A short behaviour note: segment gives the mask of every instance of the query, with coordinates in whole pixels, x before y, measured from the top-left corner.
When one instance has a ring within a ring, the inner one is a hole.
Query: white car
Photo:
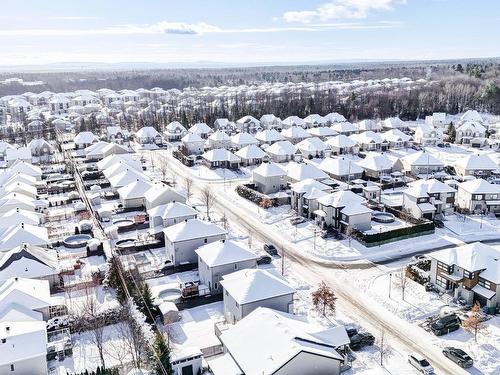
[[[418,355],[414,354],[412,355],[408,355],[408,362],[420,372],[427,375],[428,374],[434,374],[434,369],[426,359]]]

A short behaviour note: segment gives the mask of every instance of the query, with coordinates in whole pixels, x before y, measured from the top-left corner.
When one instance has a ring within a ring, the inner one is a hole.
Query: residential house
[[[241,160],[241,164],[244,166],[259,165],[264,161],[268,161],[269,157],[259,146],[252,144],[242,148],[235,153]]]
[[[386,130],[397,129],[401,130],[406,129],[408,129],[408,125],[398,117],[390,117],[382,121],[382,127]]]
[[[215,224],[197,219],[191,219],[168,227],[163,230],[165,241],[165,247],[167,258],[176,266],[192,263],[196,263],[198,259],[195,250],[204,245],[210,243],[226,239],[227,233],[224,229]]]
[[[212,169],[217,168],[238,169],[241,159],[237,156],[231,152],[223,148],[217,149],[212,149],[206,152],[201,155],[203,162],[207,167]]]
[[[156,129],[151,126],[147,126],[140,128],[135,134],[135,138],[137,142],[141,145],[158,145],[162,143],[162,138],[160,134]]]
[[[199,136],[203,139],[208,139],[209,135],[213,133],[213,129],[209,127],[206,123],[197,123],[190,127],[188,131],[193,134],[197,134]]]
[[[299,142],[307,138],[311,137],[311,135],[302,127],[298,126],[291,126],[291,127],[284,129],[281,133],[285,140],[289,141],[294,144]]]
[[[397,165],[395,169],[395,160],[390,158],[385,154],[381,153],[369,152],[365,158],[356,163],[364,170],[366,176],[375,179],[379,179],[383,176],[388,176],[394,170],[398,168]]]
[[[205,140],[199,135],[196,133],[189,133],[185,135],[184,135],[181,140],[185,151],[188,155],[201,155],[204,151]]]
[[[317,137],[311,137],[313,138],[308,138],[301,141],[296,145],[297,148],[305,159],[324,158],[327,151],[330,151],[328,145],[326,144]]]
[[[287,172],[278,165],[272,162],[270,163],[263,163],[252,171],[252,181],[255,186],[256,190],[264,194],[268,194],[275,193],[285,188],[287,184],[286,180]]]
[[[383,139],[381,135],[370,130],[359,134],[354,134],[348,137],[357,143],[360,147],[360,151],[366,151],[364,152],[375,151],[386,151],[388,147],[388,143]]]
[[[358,122],[354,124],[358,129],[360,132],[369,131],[378,132],[382,130],[382,125],[378,122],[374,120],[370,119],[366,119]]]
[[[488,156],[486,155],[476,155],[472,154],[461,158],[457,159],[455,163],[455,171],[457,175],[462,177],[469,176],[473,176],[479,178],[487,178],[491,176],[492,172],[499,170],[499,165]]]
[[[451,123],[451,121],[446,114],[447,113],[441,112],[434,112],[431,116],[426,116],[425,121],[428,124],[434,127],[436,127],[442,129],[444,128]]]
[[[405,148],[409,147],[409,144],[411,140],[411,136],[404,133],[399,129],[391,129],[381,133],[382,137],[385,141],[389,143],[389,149],[398,149]]]
[[[440,291],[451,294],[455,300],[461,299],[470,305],[476,302],[493,310],[500,306],[500,251],[494,247],[478,242],[473,243],[453,248],[436,251],[429,254],[431,260],[430,277],[431,283],[435,285]]]
[[[347,122],[347,119],[342,115],[336,112],[332,112],[324,116],[324,120],[326,121],[326,126],[331,126],[337,123]]]
[[[266,152],[269,156],[272,161],[277,163],[281,163],[286,162],[297,159],[297,149],[295,145],[288,141],[279,141],[274,143],[265,149]]]
[[[236,126],[239,132],[244,133],[254,134],[262,129],[261,125],[259,120],[250,115],[248,115],[243,117],[236,121]]]
[[[231,146],[236,149],[238,150],[249,145],[257,145],[260,143],[259,142],[255,137],[248,133],[244,132],[241,132],[231,136]]]
[[[186,197],[171,187],[163,184],[155,184],[144,195],[146,211],[155,207],[173,202],[186,203]]]
[[[282,126],[281,119],[273,114],[266,114],[261,116],[260,121],[261,125],[263,129],[281,129]]]
[[[191,207],[183,203],[179,202],[171,202],[169,203],[160,205],[152,208],[147,211],[149,218],[150,228],[153,229],[156,227],[166,227],[188,220],[192,219],[196,219],[198,215],[198,211]]]
[[[340,157],[336,157],[332,158],[326,158],[318,164],[318,168],[325,172],[332,178],[341,181],[347,182],[355,180],[361,178],[364,170],[352,160],[348,158]]]
[[[49,241],[47,228],[28,224],[20,223],[22,224],[13,225],[6,227],[0,229],[0,254],[4,253],[18,246],[23,243],[28,243],[34,246],[48,247]]]
[[[79,132],[75,137],[74,140],[75,149],[83,149],[98,141],[98,137],[91,132],[89,131]]]
[[[322,140],[324,141],[331,137],[338,135],[336,131],[329,127],[324,126],[321,126],[317,127],[310,128],[306,131],[313,137],[317,137]]]
[[[177,121],[174,121],[169,123],[166,127],[164,132],[163,133],[165,137],[165,139],[169,142],[173,142],[180,141],[183,136],[187,134],[187,130],[186,129],[181,123]]]
[[[138,178],[136,180],[125,185],[117,189],[117,192],[119,196],[122,207],[127,209],[134,208],[141,208],[145,207],[146,201],[145,194],[153,187],[153,183],[151,181]]]
[[[311,178],[303,180],[291,184],[291,208],[299,215],[308,218],[314,218],[314,212],[319,208],[318,199],[332,192],[331,187]]]
[[[310,128],[325,127],[326,125],[326,121],[321,115],[317,114],[311,114],[304,118],[305,125],[306,123],[306,128]]]
[[[21,147],[17,148],[9,148],[5,150],[5,155],[4,160],[6,163],[7,167],[11,167],[12,165],[18,161],[29,163],[33,162],[32,161],[32,157],[31,150],[27,147]]]
[[[222,288],[220,282],[225,275],[241,270],[246,269],[256,268],[258,256],[249,249],[234,241],[228,240],[222,240],[202,246],[196,250],[198,257],[198,271],[200,279],[200,283],[207,286],[211,294],[215,294],[222,293]]]
[[[358,128],[351,123],[346,121],[342,122],[335,122],[331,127],[333,130],[340,134],[347,136],[354,134],[359,132]]]
[[[317,167],[312,164],[291,162],[286,166],[287,176],[287,180],[291,183],[301,181],[307,179],[312,179],[320,181],[328,179],[328,175]]]
[[[445,166],[443,162],[432,155],[431,153],[423,151],[418,151],[410,154],[399,159],[397,163],[398,169],[402,169],[405,173],[409,175],[418,176],[423,178],[427,178],[438,172],[443,171]]]
[[[235,369],[226,374],[269,375],[274,374],[287,375],[310,374],[340,375],[343,366],[347,361],[345,357],[346,349],[350,341],[343,326],[325,328],[309,322],[303,317],[263,307],[259,307],[233,326],[223,332],[219,337],[224,346],[226,357],[221,357],[223,361],[220,365],[221,370]]]
[[[427,123],[422,123],[416,127],[414,136],[414,140],[423,146],[434,146],[443,143],[443,132],[441,129]]]
[[[455,143],[460,144],[470,144],[474,139],[481,138],[485,138],[486,134],[486,129],[480,122],[467,120],[459,125],[456,129]]]
[[[217,130],[207,138],[206,144],[209,149],[222,149],[220,148],[229,149],[231,146],[231,139],[230,137],[225,131],[221,130]]]
[[[325,144],[329,145],[334,155],[353,154],[357,154],[359,151],[359,146],[355,141],[351,139],[347,136],[341,133],[340,135],[332,137],[326,140]]]
[[[290,116],[281,121],[283,129],[287,129],[293,127],[299,127],[305,129],[307,126],[304,120],[301,118],[297,116]]]
[[[423,178],[409,183],[409,189],[404,190],[403,207],[412,213],[413,217],[418,218],[424,217],[422,208],[427,208],[426,212],[432,212],[436,215],[440,215],[446,212],[453,212],[457,191],[452,186],[435,179],[424,180]],[[434,210],[426,205],[422,206],[419,205],[425,203],[430,203],[434,208]],[[435,218],[431,215],[428,215],[430,219]],[[426,195],[430,199],[425,199]]]
[[[261,307],[265,307],[288,313],[293,313],[293,299],[296,292],[285,280],[274,271],[270,270],[256,269],[243,269],[223,276],[223,278],[220,282],[223,288],[224,314],[226,321],[232,325],[244,318],[257,308]]]
[[[457,201],[457,205],[459,208],[467,210],[474,213],[496,213],[500,212],[500,185],[492,184],[489,183],[483,179],[477,179],[463,182],[458,185]]]
[[[316,224],[322,228],[330,227],[348,232],[351,228],[361,231],[369,230],[371,227],[372,210],[365,206],[366,199],[361,196],[356,194],[349,190],[340,190],[318,199],[319,206],[316,212]]]
[[[266,129],[259,132],[255,135],[255,137],[260,143],[261,144],[272,144],[276,142],[284,140],[283,136],[278,131],[273,128],[269,129]]]

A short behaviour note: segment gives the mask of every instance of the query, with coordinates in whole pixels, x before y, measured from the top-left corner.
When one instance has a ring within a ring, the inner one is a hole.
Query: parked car
[[[267,243],[265,244],[264,245],[264,249],[269,255],[273,256],[278,255],[278,252],[276,247],[272,244]]]
[[[445,347],[442,352],[444,356],[451,360],[463,368],[469,368],[473,366],[473,360],[467,353],[462,350],[458,348],[450,347]]]
[[[293,225],[295,225],[305,222],[305,218],[304,218],[300,216],[295,216],[297,217],[294,217],[290,219],[290,223]]]
[[[371,334],[367,332],[359,332],[351,337],[350,338],[350,345],[349,345],[352,350],[359,350],[365,346],[373,345],[375,341],[375,337]]]
[[[414,261],[417,261],[427,259],[426,255],[424,254],[416,254],[412,257]]]
[[[460,318],[455,314],[450,314],[438,319],[432,323],[430,327],[432,331],[436,336],[440,336],[459,329],[461,324]]]
[[[414,354],[408,356],[408,362],[416,369],[424,374],[432,374],[434,373],[434,369],[426,359],[418,355]]]
[[[269,264],[271,263],[272,259],[269,255],[262,255],[257,259],[257,263],[258,265]]]

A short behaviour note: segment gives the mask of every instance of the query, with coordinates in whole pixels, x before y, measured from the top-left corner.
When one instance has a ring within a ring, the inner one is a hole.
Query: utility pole
[[[391,297],[391,291],[392,277],[392,273],[389,273],[389,295],[388,293],[389,300]]]
[[[281,248],[281,273],[283,277],[285,274],[285,251],[282,243]]]

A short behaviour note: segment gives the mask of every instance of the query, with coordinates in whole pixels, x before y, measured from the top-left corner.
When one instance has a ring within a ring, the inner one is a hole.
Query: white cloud
[[[332,0],[324,4],[313,10],[293,11],[288,11],[283,14],[283,18],[286,22],[295,23],[300,23],[323,22],[338,19],[364,19],[368,17],[371,12],[384,11],[392,10],[396,5],[405,4],[407,0]]]
[[[76,20],[97,20],[98,18],[99,17],[81,16],[56,16],[49,19],[54,20],[67,20],[71,21]]]
[[[299,26],[287,26],[244,28],[223,28],[202,22],[194,24],[162,21],[154,24],[138,25],[139,24],[118,25],[102,28],[70,28],[36,29],[0,29],[0,37],[62,37],[102,35],[128,35],[161,34],[200,35],[214,33],[267,33],[290,32],[317,32],[340,29],[350,29],[354,30],[373,29],[381,29],[398,27],[400,24],[393,22],[379,22],[370,24],[357,22],[343,23],[333,23],[311,24]]]

